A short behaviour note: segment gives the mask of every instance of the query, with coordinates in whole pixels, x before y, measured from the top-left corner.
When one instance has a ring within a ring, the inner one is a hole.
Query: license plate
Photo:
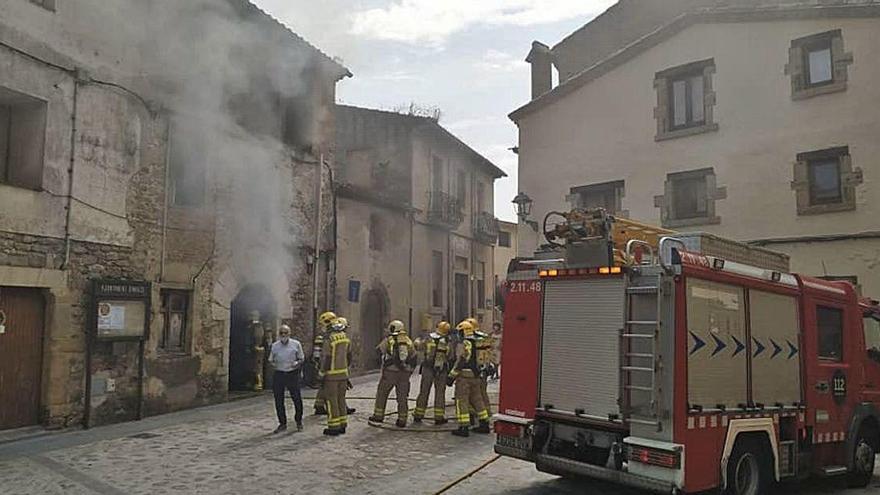
[[[523,438],[519,437],[515,437],[502,435],[498,435],[496,441],[499,446],[518,449],[527,451],[531,449],[531,438],[527,437]]]

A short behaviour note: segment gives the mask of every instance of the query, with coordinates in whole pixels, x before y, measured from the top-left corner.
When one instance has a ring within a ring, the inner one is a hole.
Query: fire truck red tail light
[[[672,452],[635,446],[629,446],[629,460],[638,462],[645,464],[675,469],[680,466],[680,454],[677,452]]]
[[[516,437],[522,437],[523,433],[523,426],[517,424],[509,423],[502,421],[498,421],[494,423],[494,427],[496,434],[500,435]]]

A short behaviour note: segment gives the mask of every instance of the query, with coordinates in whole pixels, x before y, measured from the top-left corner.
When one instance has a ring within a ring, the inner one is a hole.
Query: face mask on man
[[[289,339],[289,335],[287,334],[282,334],[281,333],[280,338],[281,343],[286,345],[288,343]]]

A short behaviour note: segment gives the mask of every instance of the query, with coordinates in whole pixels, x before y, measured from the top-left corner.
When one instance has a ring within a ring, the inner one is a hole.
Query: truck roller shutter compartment
[[[541,355],[540,400],[541,406],[572,413],[580,409],[587,415],[607,418],[608,414],[619,414],[619,334],[624,322],[624,281],[621,276],[589,280],[548,280],[545,285],[543,326]]]

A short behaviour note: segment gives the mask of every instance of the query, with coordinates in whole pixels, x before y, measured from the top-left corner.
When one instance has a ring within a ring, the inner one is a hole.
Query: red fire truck
[[[495,417],[496,453],[534,462],[538,470],[559,475],[593,477],[664,493],[696,492],[716,488],[735,494],[761,494],[776,481],[817,475],[847,477],[852,486],[865,486],[870,480],[880,442],[880,312],[877,301],[860,298],[850,284],[788,273],[788,257],[706,234],[678,234],[610,216],[601,210],[574,210],[545,232],[552,245],[509,273],[499,412]]]

